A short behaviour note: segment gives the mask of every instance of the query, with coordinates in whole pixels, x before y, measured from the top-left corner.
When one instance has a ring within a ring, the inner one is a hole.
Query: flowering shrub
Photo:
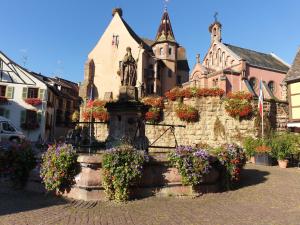
[[[147,121],[154,124],[154,123],[158,123],[160,120],[161,109],[152,107],[152,109],[151,107],[147,113],[146,111],[145,117],[146,121]]]
[[[24,100],[26,101],[25,102],[28,104],[32,105],[33,106],[37,106],[42,104],[42,103],[41,99],[37,98],[28,98]]]
[[[229,182],[235,181],[239,181],[240,179],[240,173],[246,162],[246,157],[244,152],[242,148],[235,144],[230,144],[223,146],[218,150],[217,157],[226,170],[227,181],[227,187],[229,187]]]
[[[219,88],[200,88],[192,87],[194,88],[187,87],[189,88],[181,89],[177,88],[170,90],[171,91],[165,93],[165,95],[170,101],[174,101],[179,97],[189,98],[196,97],[201,98],[199,97],[217,96],[221,97],[222,96],[225,94],[225,91]]]
[[[109,119],[109,115],[107,111],[104,106],[105,106],[106,102],[105,101],[97,100],[89,100],[86,106],[85,112],[84,110],[82,114],[83,119],[85,122],[88,121],[93,118],[100,121],[105,122],[107,122]]]
[[[242,92],[238,92],[234,93],[229,93],[225,101],[225,109],[230,116],[236,118],[243,118],[249,116],[253,111],[253,109],[251,103],[252,95],[248,93]]]
[[[26,183],[28,179],[31,170],[35,168],[36,164],[36,161],[32,147],[29,142],[25,142],[20,144],[15,144],[7,143],[6,150],[0,148],[0,174],[4,174],[8,175],[11,180],[16,187],[23,187]]]
[[[123,201],[127,201],[129,198],[130,192],[129,188],[138,182],[142,175],[143,164],[145,160],[144,154],[138,151],[128,144],[123,144],[118,147],[112,148],[105,153],[103,157],[102,168],[103,166],[103,186],[109,200]]]
[[[181,120],[189,122],[194,122],[198,121],[199,117],[198,110],[190,106],[183,104],[180,104],[176,110],[176,113],[177,115],[180,119]]]
[[[166,96],[168,100],[173,101],[174,101],[179,97],[181,97],[181,93],[179,92],[181,92],[179,88],[175,88],[165,93],[165,97]]]
[[[204,149],[198,148],[193,148],[190,146],[178,146],[175,151],[169,154],[169,159],[172,165],[177,168],[182,178],[182,183],[185,185],[190,185],[195,186],[199,184],[203,181],[203,176],[209,173],[211,167],[209,161],[209,156],[208,152]]]
[[[225,91],[219,88],[201,88],[197,89],[197,91],[196,96],[199,97],[216,96],[220,96],[220,97],[224,95]]]
[[[5,104],[9,101],[8,100],[6,97],[2,96],[0,96],[0,104]]]
[[[142,102],[146,105],[153,107],[162,109],[163,107],[164,109],[164,105],[163,98],[161,97],[147,97],[143,99]]]
[[[70,187],[74,182],[75,175],[78,173],[77,160],[77,156],[71,145],[64,144],[60,145],[53,145],[49,146],[47,151],[43,154],[42,158],[40,175],[45,185],[46,190],[50,191],[55,190],[63,192],[66,189]]]

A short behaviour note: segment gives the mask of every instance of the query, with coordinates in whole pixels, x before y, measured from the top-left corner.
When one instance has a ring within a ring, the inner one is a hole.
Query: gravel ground
[[[124,204],[117,204],[109,202],[70,202],[50,196],[40,195],[33,193],[12,191],[8,192],[0,189],[0,224],[9,225],[14,224],[18,225],[29,224],[35,225],[44,224],[63,225],[67,224],[78,225],[118,224],[123,225],[129,224],[138,225],[156,224],[169,225],[182,224],[186,225],[193,224],[231,225],[256,224],[277,225],[288,224],[296,225],[300,224],[300,170],[295,168],[283,169],[276,167],[270,167],[258,166],[249,164],[244,171],[242,177],[242,182],[239,188],[233,191],[215,194],[207,194],[196,199],[186,198],[158,198],[152,197],[134,201]]]

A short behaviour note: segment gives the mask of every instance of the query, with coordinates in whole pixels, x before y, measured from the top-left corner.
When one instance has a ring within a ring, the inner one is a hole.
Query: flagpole
[[[261,77],[261,82],[260,84],[261,88],[260,92],[261,90],[261,99],[262,97],[261,102],[262,108],[261,117],[263,118],[261,118],[262,134],[262,140],[264,137],[264,108],[263,93],[263,84],[262,79]]]

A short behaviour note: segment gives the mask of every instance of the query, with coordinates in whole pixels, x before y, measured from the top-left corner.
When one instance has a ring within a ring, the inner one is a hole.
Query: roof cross
[[[218,12],[215,12],[214,17],[216,23],[218,20],[217,16],[219,15]]]

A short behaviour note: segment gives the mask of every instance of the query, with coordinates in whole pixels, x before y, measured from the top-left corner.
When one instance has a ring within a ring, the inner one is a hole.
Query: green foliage
[[[175,151],[174,151],[169,154],[169,158],[171,165],[177,168],[182,178],[182,185],[190,185],[195,186],[200,184],[203,180],[204,175],[209,173],[211,167],[210,165],[208,152],[204,149],[198,148],[193,148],[190,146],[178,146]]]
[[[262,144],[260,139],[255,138],[251,137],[246,137],[243,141],[243,147],[247,156],[250,157],[254,156],[256,152],[256,148]]]
[[[48,150],[43,154],[42,158],[40,175],[43,180],[45,187],[49,192],[55,190],[63,192],[74,184],[74,179],[76,175],[79,171],[78,170],[77,159],[77,155],[73,149],[71,145],[64,144],[60,145],[55,145],[49,146]]]
[[[272,156],[278,159],[279,160],[284,160],[286,159],[293,154],[297,153],[299,150],[299,136],[297,136],[291,133],[277,133],[271,138],[270,142],[270,146],[272,149]]]
[[[28,179],[31,170],[35,168],[36,164],[36,159],[33,152],[32,147],[29,143],[25,142],[21,144],[17,144],[9,145],[7,150],[6,151],[2,151],[0,157],[0,173],[3,173],[8,174],[14,186],[15,187],[20,188],[24,187]]]
[[[132,146],[128,144],[123,144],[109,150],[104,154],[103,159],[102,165],[103,171],[103,185],[106,193],[109,200],[115,200],[119,202],[126,201],[129,199],[130,193],[130,188],[134,185],[141,179],[142,173],[143,165],[145,161],[145,156],[142,152],[138,151]]]

